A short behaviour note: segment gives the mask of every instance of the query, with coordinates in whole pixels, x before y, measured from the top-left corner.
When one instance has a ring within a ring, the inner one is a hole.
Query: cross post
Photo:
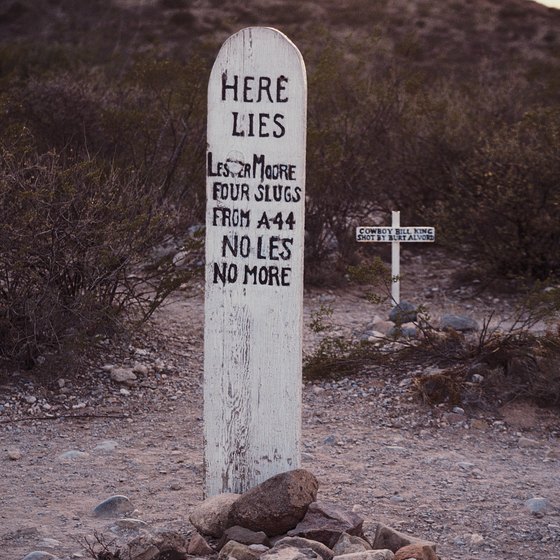
[[[391,294],[394,307],[400,304],[400,242],[435,242],[435,227],[422,227],[418,226],[404,227],[400,227],[400,211],[392,211],[392,223],[391,227],[376,226],[358,226],[356,229],[356,240],[359,242],[391,242],[392,246],[392,263],[391,267],[392,281]]]

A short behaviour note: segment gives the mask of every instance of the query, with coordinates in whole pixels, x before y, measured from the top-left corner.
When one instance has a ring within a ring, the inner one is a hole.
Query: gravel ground
[[[111,522],[92,517],[93,507],[112,494],[127,495],[138,510],[132,515],[144,521],[150,529],[163,528],[189,532],[188,513],[202,498],[202,362],[203,298],[201,292],[193,297],[177,296],[155,317],[151,327],[124,346],[108,345],[100,350],[102,367],[84,378],[62,370],[46,382],[36,383],[25,373],[13,372],[0,387],[0,474],[2,478],[0,506],[0,559],[19,560],[32,550],[46,550],[62,558],[87,558],[83,539],[94,540],[94,532],[122,542],[135,536],[133,530],[116,529]],[[466,410],[445,405],[431,408],[420,400],[411,381],[432,366],[422,362],[405,360],[367,368],[337,381],[306,382],[304,389],[303,464],[320,479],[319,497],[362,513],[371,531],[377,521],[436,542],[442,559],[560,558],[560,424],[558,414],[520,402]],[[427,287],[422,290],[403,284],[403,296],[413,300],[424,299],[434,317],[444,311],[469,313],[480,321],[492,308],[501,319],[511,316],[511,301],[493,296],[475,296],[476,285],[461,289],[440,281],[457,263],[431,266],[411,257],[404,261],[412,272],[420,270]],[[361,289],[317,290],[305,292],[306,323],[323,303],[333,307],[334,332],[359,334],[383,308],[366,305]],[[116,367],[134,368],[137,380],[130,385],[112,382],[111,371]],[[306,328],[305,348],[309,351],[318,344],[320,336]]]

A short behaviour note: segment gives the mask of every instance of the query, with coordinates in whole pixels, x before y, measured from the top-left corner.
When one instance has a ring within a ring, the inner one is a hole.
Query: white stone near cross
[[[356,240],[359,242],[392,242],[392,266],[391,270],[392,278],[392,285],[391,294],[394,307],[400,304],[400,242],[435,242],[435,227],[420,227],[416,226],[404,227],[400,226],[400,211],[392,211],[392,223],[391,227],[375,226],[358,226],[356,229]]]

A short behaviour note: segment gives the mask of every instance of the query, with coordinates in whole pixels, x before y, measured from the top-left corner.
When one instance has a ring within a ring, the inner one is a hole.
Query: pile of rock
[[[184,560],[190,558],[204,558],[214,560],[438,560],[434,543],[406,535],[382,524],[378,524],[373,535],[366,535],[363,529],[364,519],[352,511],[347,511],[336,505],[317,501],[318,481],[308,470],[298,469],[274,476],[243,494],[221,494],[209,498],[197,506],[190,516],[190,521],[196,530],[187,537],[173,531],[165,531],[153,534],[145,530],[126,545],[125,558],[132,560]],[[109,518],[128,514],[133,507],[125,496],[115,496],[98,505],[93,512],[94,516]],[[35,551],[23,560],[44,560],[57,558],[47,553]],[[116,560],[121,558],[122,549],[113,554],[106,549],[97,558],[104,560]],[[142,521],[130,519],[118,519],[134,527]]]
[[[364,519],[352,511],[346,511],[336,505],[317,501],[318,481],[309,471],[298,469],[273,477],[242,495],[224,494],[207,499],[192,512],[189,520],[198,531],[191,539],[187,553],[198,556],[218,553],[218,560],[402,560],[410,558],[421,560],[437,560],[435,544],[405,535],[379,523],[373,538],[368,538],[363,531]]]
[[[418,323],[422,324],[424,320],[419,314],[419,307],[407,301],[402,301],[391,309],[387,320],[383,320],[380,316],[376,316],[371,323],[367,325],[365,331],[359,336],[362,341],[376,342],[385,341],[389,339],[399,339],[404,338],[413,339],[419,337]],[[472,317],[450,314],[443,314],[440,319],[430,326],[444,332],[454,331],[466,334],[481,330],[478,324]]]

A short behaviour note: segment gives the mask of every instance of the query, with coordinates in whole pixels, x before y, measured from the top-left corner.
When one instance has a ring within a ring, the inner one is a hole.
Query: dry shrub
[[[488,354],[485,361],[492,369],[489,373],[489,383],[504,400],[523,399],[529,399],[543,406],[559,407],[560,403],[560,333],[549,333],[541,337],[536,337],[527,335],[501,345],[496,341],[492,352]]]
[[[142,271],[151,247],[163,238],[173,224],[174,216],[165,210],[151,191],[135,174],[106,167],[93,158],[72,159],[53,152],[40,154],[24,146],[0,146],[0,357],[10,360],[14,359],[31,368],[39,354],[66,351],[98,334],[113,331],[124,318],[135,319],[148,317],[167,294],[186,278],[171,268],[157,270],[150,275]]]
[[[173,290],[193,276],[193,267],[178,270],[168,256],[155,263],[148,262],[152,249],[168,235],[187,230],[189,226],[200,223],[204,205],[205,97],[206,68],[200,56],[192,56],[186,64],[154,56],[139,56],[126,64],[118,57],[102,61],[93,69],[81,50],[75,49],[79,56],[69,59],[67,47],[44,49],[31,44],[0,47],[0,78],[3,88],[0,97],[0,221],[0,358],[32,366],[41,355],[40,363],[82,355],[100,333],[108,333],[149,316]]]
[[[138,57],[133,65],[116,80],[106,73],[76,74],[64,72],[54,76],[49,75],[33,77],[22,83],[15,81],[0,100],[2,137],[18,138],[22,129],[29,130],[39,153],[54,149],[61,153],[90,153],[112,165],[135,170],[149,184],[161,183],[160,196],[184,204],[192,215],[202,216],[205,150],[205,81],[207,72],[201,57],[194,56],[186,63],[149,57]]]
[[[560,163],[557,156],[560,149],[560,110],[538,110],[528,113],[518,122],[488,134],[479,147],[458,169],[457,178],[440,207],[440,221],[444,235],[456,245],[465,248],[486,269],[503,277],[513,275],[543,279],[560,275],[560,231],[558,219],[560,207]]]

